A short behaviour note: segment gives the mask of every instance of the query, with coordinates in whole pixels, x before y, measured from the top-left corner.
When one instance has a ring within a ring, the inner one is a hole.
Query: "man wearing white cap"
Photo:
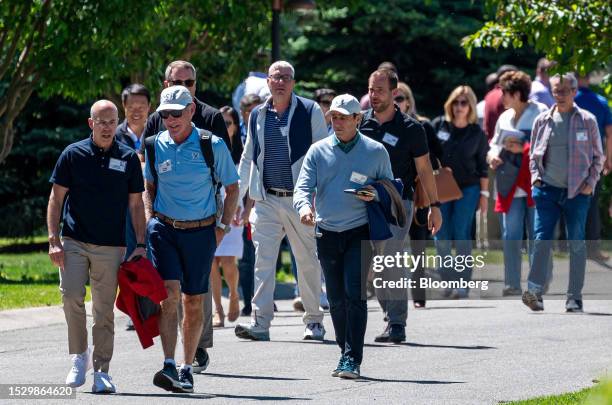
[[[363,135],[356,129],[361,121],[360,105],[356,98],[347,93],[334,98],[328,112],[331,116],[334,134],[314,144],[307,152],[295,187],[294,208],[299,212],[301,223],[316,227],[318,257],[325,276],[332,320],[341,355],[338,365],[331,375],[346,378],[358,378],[363,354],[364,338],[367,321],[367,302],[364,290],[369,260],[362,260],[362,242],[370,239],[366,202],[374,199],[373,195],[363,195],[364,190],[374,191],[371,184],[377,180],[393,178],[389,156],[383,145]],[[345,192],[357,189],[354,193]]]
[[[153,381],[155,385],[172,392],[193,392],[192,364],[202,329],[203,309],[203,294],[208,292],[211,266],[216,248],[230,228],[229,224],[236,209],[238,190],[238,176],[230,154],[224,142],[218,137],[205,130],[196,128],[191,121],[195,111],[195,105],[188,89],[182,86],[171,86],[162,91],[157,111],[163,120],[166,130],[146,140],[145,181],[145,209],[152,262],[164,280],[169,297],[161,303],[160,332],[165,359],[163,369],[156,374]],[[181,298],[183,307],[183,363],[177,374],[174,358],[177,336],[177,306]],[[222,216],[216,216],[220,206],[216,200],[216,183],[221,183],[226,189]]]

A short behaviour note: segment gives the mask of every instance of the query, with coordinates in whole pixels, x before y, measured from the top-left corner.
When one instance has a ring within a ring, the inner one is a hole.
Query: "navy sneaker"
[[[394,343],[400,343],[406,341],[406,338],[405,327],[401,325],[393,324],[395,325],[391,325],[389,333],[389,341],[393,342]]]
[[[353,358],[347,357],[344,364],[344,368],[339,372],[338,377],[346,379],[356,379],[360,377],[360,365],[355,362]]]
[[[194,361],[192,365],[194,373],[203,373],[207,368],[210,362],[210,357],[206,350],[202,348],[197,348]]]
[[[193,376],[191,372],[186,369],[182,368],[180,368],[178,372],[179,380],[179,381],[182,386],[183,391],[181,392],[193,393],[194,389],[193,388]]]
[[[331,374],[332,377],[338,377],[340,373],[344,368],[346,360],[345,356],[343,355],[341,355],[338,364],[336,368]]]
[[[158,371],[155,375],[153,380],[153,384],[167,391],[178,393],[190,392],[184,390],[181,382],[180,382],[178,373],[174,364],[164,362],[164,366],[162,370]]]

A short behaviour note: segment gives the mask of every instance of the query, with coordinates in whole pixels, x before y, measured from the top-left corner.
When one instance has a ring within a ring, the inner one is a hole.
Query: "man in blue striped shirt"
[[[313,228],[300,223],[300,218],[292,206],[293,191],[305,154],[313,143],[328,136],[324,116],[319,106],[312,100],[297,96],[293,93],[294,83],[294,69],[287,61],[277,61],[269,67],[268,85],[272,95],[262,104],[253,109],[248,120],[247,140],[239,167],[240,179],[240,199],[249,191],[249,197],[257,202],[250,216],[253,242],[256,250],[254,295],[252,301],[252,319],[250,324],[237,324],[235,334],[240,338],[256,340],[269,340],[269,327],[274,315],[273,304],[276,263],[280,242],[287,235],[295,257],[298,270],[298,283],[305,311],[303,321],[305,325],[304,340],[323,340],[325,332],[322,324],[323,314],[319,307],[319,296],[321,289],[321,269],[317,259]]]

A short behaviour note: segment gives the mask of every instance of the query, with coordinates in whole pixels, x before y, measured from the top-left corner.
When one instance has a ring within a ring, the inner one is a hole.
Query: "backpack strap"
[[[212,145],[212,133],[205,130],[199,129],[200,141],[200,147],[206,164],[209,168],[211,173],[212,184],[215,189],[215,193],[219,193],[219,184],[215,172],[214,159],[214,155]]]
[[[155,165],[155,144],[157,139],[157,135],[148,137],[144,140],[146,156],[148,158],[148,162],[149,168],[154,180],[154,184],[157,190],[158,180],[158,176]]]

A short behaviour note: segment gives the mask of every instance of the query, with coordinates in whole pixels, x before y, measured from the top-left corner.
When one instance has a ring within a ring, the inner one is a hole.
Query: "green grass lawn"
[[[540,397],[522,401],[517,401],[504,403],[510,405],[565,405],[584,404],[589,395],[591,394],[594,388],[587,388],[576,392],[559,395],[551,396]]]
[[[0,254],[0,310],[29,307],[57,305],[61,304],[61,296],[58,288],[59,282],[59,270],[53,266],[46,252],[32,252],[34,253],[13,254],[6,253]],[[88,286],[86,300],[90,300],[89,288]]]

